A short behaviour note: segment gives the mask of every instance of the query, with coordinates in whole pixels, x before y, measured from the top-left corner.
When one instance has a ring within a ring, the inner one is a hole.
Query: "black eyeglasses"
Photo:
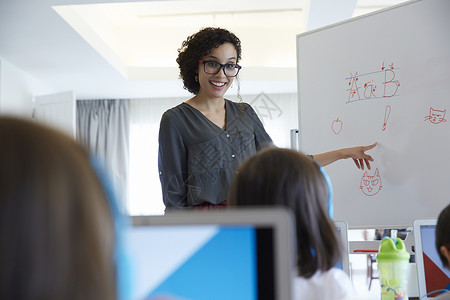
[[[212,75],[214,75],[218,73],[222,68],[225,75],[225,76],[230,77],[234,77],[238,75],[239,71],[242,67],[237,64],[230,64],[232,63],[225,64],[221,64],[217,62],[213,61],[207,61],[199,60],[199,63],[201,63],[204,65],[204,69],[205,73]]]

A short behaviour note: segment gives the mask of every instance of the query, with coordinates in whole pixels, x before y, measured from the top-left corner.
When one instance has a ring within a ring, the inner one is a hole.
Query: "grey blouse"
[[[158,165],[164,203],[166,208],[179,207],[191,207],[205,202],[216,204],[226,200],[232,179],[240,163],[263,148],[272,145],[272,141],[252,107],[246,103],[236,103],[225,99],[226,117],[226,130],[222,129],[213,123],[198,110],[186,103],[182,103],[164,113],[160,123]]]

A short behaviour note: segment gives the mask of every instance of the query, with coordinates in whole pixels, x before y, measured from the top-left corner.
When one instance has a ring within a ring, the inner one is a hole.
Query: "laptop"
[[[437,219],[422,219],[413,221],[413,226],[415,242],[415,254],[418,277],[419,295],[419,299],[432,299],[438,296],[442,291],[444,289],[450,290],[450,270],[444,267],[438,254],[435,243],[435,231]]]
[[[126,244],[132,263],[133,279],[132,300],[144,299],[223,300],[235,299],[258,300],[268,299],[275,300],[292,299],[292,278],[297,274],[294,215],[286,208],[243,208],[233,209],[229,208],[218,211],[184,212],[176,212],[160,216],[132,216],[133,225],[126,234]]]
[[[350,276],[349,259],[349,252],[348,231],[348,225],[346,221],[333,221],[337,229],[338,233],[342,246],[342,254],[341,258],[336,267],[342,269],[346,274]]]

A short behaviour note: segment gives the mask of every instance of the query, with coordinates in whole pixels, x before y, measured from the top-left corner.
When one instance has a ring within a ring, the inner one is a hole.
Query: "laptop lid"
[[[348,225],[346,221],[334,221],[335,226],[336,226],[341,243],[343,248],[340,261],[338,263],[337,267],[343,270],[346,274],[350,276],[349,259],[349,252],[348,231]]]
[[[435,243],[435,231],[437,219],[422,219],[413,221],[413,226],[415,242],[415,254],[418,277],[419,295],[419,299],[432,299],[438,296],[441,292],[441,290],[450,288],[450,270],[444,267],[439,256]]]
[[[126,236],[126,243],[132,259],[132,268],[135,275],[132,299],[149,299],[155,297],[165,297],[169,299],[193,299],[197,300],[208,299],[237,299],[260,300],[265,299],[278,300],[291,299],[291,281],[296,272],[294,218],[291,212],[282,208],[257,208],[247,209],[242,208],[215,211],[169,213],[163,216],[133,216],[133,224]]]

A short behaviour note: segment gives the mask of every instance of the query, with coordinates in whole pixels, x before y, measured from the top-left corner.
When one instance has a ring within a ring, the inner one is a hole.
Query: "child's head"
[[[449,205],[443,209],[440,214],[438,218],[436,229],[436,247],[444,266],[449,268],[450,256],[450,205]]]
[[[336,229],[328,214],[328,185],[318,165],[306,156],[296,151],[277,148],[270,148],[262,151],[250,158],[241,165],[231,187],[229,200],[231,205],[279,205],[286,206],[292,209],[296,217],[297,244],[298,256],[299,276],[310,277],[318,270],[326,271],[335,266],[339,258],[341,249]]]
[[[114,259],[114,250],[115,236],[111,209],[103,186],[90,162],[88,152],[71,138],[59,132],[30,121],[0,116],[0,244],[0,299],[116,299],[116,285]]]

